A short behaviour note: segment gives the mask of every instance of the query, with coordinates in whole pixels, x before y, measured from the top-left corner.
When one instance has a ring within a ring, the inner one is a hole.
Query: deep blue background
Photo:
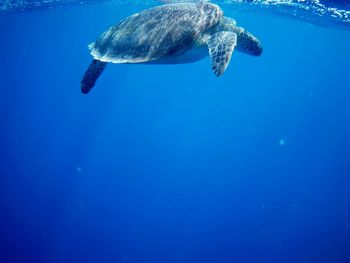
[[[264,54],[257,59],[235,51],[226,75],[218,79],[211,73],[209,58],[195,64],[179,65],[109,65],[92,92],[86,96],[80,94],[80,80],[91,59],[87,47],[101,32],[124,17],[141,9],[136,6],[92,5],[8,15],[0,17],[0,221],[0,262],[224,262],[327,262],[350,263],[350,128],[349,31],[318,27],[284,18],[225,10],[227,15],[235,17],[238,23],[258,36],[264,46]]]

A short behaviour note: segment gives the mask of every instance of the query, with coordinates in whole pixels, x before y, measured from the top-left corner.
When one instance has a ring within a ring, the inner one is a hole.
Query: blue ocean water
[[[218,79],[211,71],[209,58],[193,64],[175,65],[109,65],[89,95],[80,94],[80,81],[91,60],[87,46],[103,31],[123,18],[145,8],[145,4],[99,2],[79,5],[68,4],[58,8],[11,11],[0,15],[0,122],[0,262],[153,262],[221,262],[350,263],[350,82],[349,77],[350,33],[342,23],[329,23],[328,17],[318,16],[317,21],[297,12],[270,12],[260,4],[240,9],[223,3],[224,12],[260,39],[265,49],[261,57],[251,57],[236,51],[225,74]],[[337,7],[347,11],[346,1],[339,1]]]

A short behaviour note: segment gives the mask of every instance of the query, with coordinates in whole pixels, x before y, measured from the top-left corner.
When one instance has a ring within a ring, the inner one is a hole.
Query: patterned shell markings
[[[223,18],[223,12],[219,7],[213,4],[203,2],[195,4],[174,4],[162,6],[140,12],[127,18],[109,29],[105,32],[93,43],[90,46],[92,56],[96,59],[107,62],[121,63],[132,62],[143,62],[160,59],[169,55],[188,50],[198,38],[203,31],[218,23]]]

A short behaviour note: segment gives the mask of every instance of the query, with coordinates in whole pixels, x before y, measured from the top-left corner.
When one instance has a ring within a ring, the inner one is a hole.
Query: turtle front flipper
[[[211,36],[208,42],[209,54],[211,58],[211,67],[213,71],[217,76],[221,76],[225,71],[229,63],[234,49],[237,43],[237,37],[236,33],[228,31],[223,31],[215,33]]]
[[[81,82],[81,89],[82,93],[87,94],[92,89],[100,75],[101,75],[107,64],[108,63],[104,62],[94,59],[85,73]]]

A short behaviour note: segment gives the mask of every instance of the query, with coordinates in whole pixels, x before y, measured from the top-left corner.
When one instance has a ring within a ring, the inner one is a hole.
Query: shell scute
[[[219,7],[210,3],[204,3],[200,4],[175,4],[160,6],[146,10],[125,19],[118,24],[110,28],[106,31],[93,43],[89,47],[94,58],[104,62],[125,63],[133,63],[150,61],[160,59],[164,57],[178,53],[184,52],[192,47],[203,31],[218,23],[223,18],[223,13]]]

